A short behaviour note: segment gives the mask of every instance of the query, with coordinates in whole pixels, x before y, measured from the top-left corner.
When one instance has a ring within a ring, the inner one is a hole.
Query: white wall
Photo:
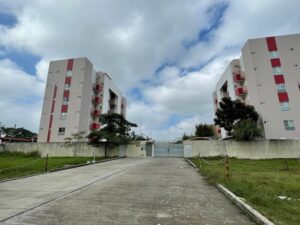
[[[226,141],[212,140],[206,141],[183,141],[186,149],[192,148],[192,157],[199,155],[205,157],[223,156],[227,155],[231,157],[250,159],[260,159],[283,158],[300,158],[300,141],[296,140],[268,140],[262,141],[246,142]]]

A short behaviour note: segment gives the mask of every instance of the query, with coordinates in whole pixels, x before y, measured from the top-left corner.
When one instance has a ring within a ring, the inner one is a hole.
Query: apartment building
[[[65,137],[70,137],[72,133],[75,133],[83,131],[87,134],[94,130],[100,129],[99,116],[105,113],[118,113],[126,117],[126,99],[122,95],[121,91],[113,82],[109,75],[105,73],[95,71],[91,62],[86,58],[76,58],[54,61],[50,62],[40,123],[38,135],[38,142],[64,142]]]
[[[235,59],[230,62],[223,74],[217,83],[215,91],[213,94],[214,104],[214,109],[217,110],[218,104],[223,97],[231,97],[232,100],[239,99],[247,104],[253,105],[260,115],[260,125],[264,131],[264,135],[266,139],[300,139],[300,34],[294,35],[290,35],[252,39],[248,40],[242,49],[242,51],[240,59]],[[221,137],[226,137],[226,133],[224,129],[217,128],[217,131]]]

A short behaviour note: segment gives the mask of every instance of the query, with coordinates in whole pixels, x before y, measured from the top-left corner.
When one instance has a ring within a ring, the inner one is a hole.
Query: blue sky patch
[[[5,26],[10,27],[14,26],[17,22],[17,18],[14,15],[6,13],[1,13],[0,11],[0,24]]]
[[[27,52],[21,51],[5,51],[4,49],[5,53],[5,54],[1,56],[0,55],[0,59],[7,59],[7,58],[16,63],[22,70],[31,75],[35,75],[36,73],[35,65],[40,61],[41,57],[31,54]]]
[[[197,43],[202,42],[208,42],[210,39],[213,32],[218,29],[218,27],[222,24],[222,20],[225,13],[229,6],[229,4],[227,3],[220,3],[222,4],[217,4],[209,8],[206,12],[211,18],[211,19],[207,27],[199,31],[197,38],[196,38],[192,40],[185,40],[181,43],[185,49],[188,49],[196,45]]]

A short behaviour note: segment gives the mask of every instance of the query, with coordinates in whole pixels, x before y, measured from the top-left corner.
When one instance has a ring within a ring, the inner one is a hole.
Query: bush
[[[261,131],[262,130],[257,127],[257,123],[255,121],[249,120],[241,120],[233,126],[233,136],[235,140],[240,141],[251,141],[255,139],[256,138],[262,137]]]

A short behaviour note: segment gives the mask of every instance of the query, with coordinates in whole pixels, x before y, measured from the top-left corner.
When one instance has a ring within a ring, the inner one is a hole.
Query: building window
[[[69,97],[63,97],[63,104],[66,105],[67,105],[69,101]]]
[[[67,113],[62,112],[60,116],[61,121],[62,120],[65,120],[67,116]]]
[[[283,111],[289,111],[290,110],[289,103],[290,102],[280,102],[280,110]]]
[[[282,84],[276,84],[277,90],[279,92],[286,92],[286,88],[284,83],[280,83]]]
[[[278,51],[271,51],[269,52],[270,58],[278,58],[279,56]]]
[[[72,70],[67,70],[66,75],[68,76],[72,76]]]
[[[274,75],[278,74],[282,74],[282,72],[281,67],[273,67],[273,73]]]
[[[64,88],[65,90],[69,90],[71,85],[70,83],[66,83]]]
[[[284,121],[285,130],[295,130],[294,121],[292,120],[284,120],[283,123]]]
[[[64,135],[65,133],[65,127],[60,127],[58,131],[58,135]]]

